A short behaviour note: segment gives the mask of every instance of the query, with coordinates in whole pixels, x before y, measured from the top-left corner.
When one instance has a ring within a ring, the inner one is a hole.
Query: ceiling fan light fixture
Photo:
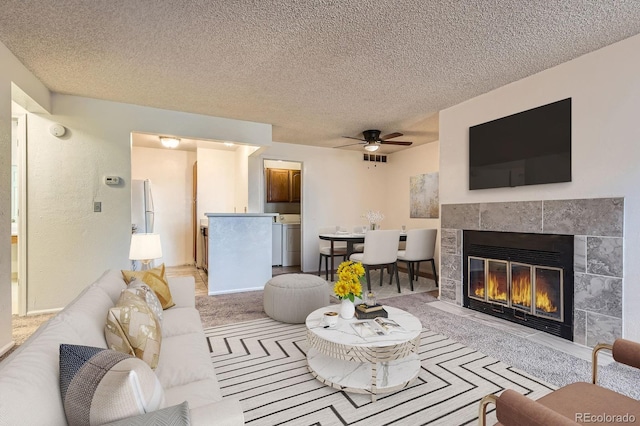
[[[175,148],[179,145],[180,141],[180,139],[171,137],[162,137],[162,136],[159,138],[162,145],[167,148]]]
[[[364,146],[365,151],[374,152],[378,150],[380,146],[379,145],[374,143],[371,143]]]

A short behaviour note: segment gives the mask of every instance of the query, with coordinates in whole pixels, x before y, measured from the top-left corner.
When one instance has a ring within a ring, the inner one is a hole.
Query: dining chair
[[[323,257],[325,261],[325,279],[329,280],[329,263],[328,261],[331,256],[331,242],[324,240],[319,240],[319,260],[318,275],[320,277]],[[347,250],[346,242],[334,242],[334,248],[333,257],[342,257],[343,260],[346,260]],[[323,227],[319,229],[319,234],[331,234],[336,232],[337,226],[331,227]]]
[[[353,245],[353,252],[356,253],[362,253],[364,250],[364,243],[356,243],[354,244]],[[363,226],[357,226],[353,227],[353,233],[356,234],[362,234],[363,232],[362,233]]]
[[[431,263],[436,285],[438,287],[438,278],[436,270],[434,256],[437,232],[437,229],[412,229],[407,231],[406,244],[405,250],[397,250],[397,262],[406,262],[409,273],[410,289],[414,291],[413,281],[418,279],[420,262],[425,261],[430,261]]]
[[[370,269],[380,269],[380,284],[382,287],[384,269],[390,267],[390,284],[391,284],[394,272],[396,279],[398,292],[400,292],[400,284],[397,266],[397,250],[400,234],[400,230],[368,230],[365,235],[365,244],[363,253],[354,253],[350,256],[350,260],[363,263],[368,289],[371,292]]]

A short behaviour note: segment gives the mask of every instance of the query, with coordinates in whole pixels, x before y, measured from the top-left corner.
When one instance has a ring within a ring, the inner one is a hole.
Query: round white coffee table
[[[340,312],[340,305],[331,305],[313,311],[306,319],[308,349],[307,358],[309,371],[322,383],[340,390],[349,392],[370,394],[373,402],[378,394],[393,392],[406,387],[418,376],[420,369],[420,361],[417,353],[419,348],[422,326],[418,318],[407,312],[393,307],[385,306],[389,318],[401,326],[402,330],[385,334],[363,337],[357,332],[353,325],[359,322],[355,317],[349,320],[339,319],[336,327],[326,328],[322,322],[323,312],[332,311]]]

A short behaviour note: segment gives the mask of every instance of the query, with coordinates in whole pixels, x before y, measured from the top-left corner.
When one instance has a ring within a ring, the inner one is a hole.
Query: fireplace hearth
[[[573,341],[573,235],[561,235],[479,231],[464,231],[463,238],[464,275],[463,292],[463,306],[558,336]]]

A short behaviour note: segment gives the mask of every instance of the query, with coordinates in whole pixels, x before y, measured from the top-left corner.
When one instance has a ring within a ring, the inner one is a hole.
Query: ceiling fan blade
[[[381,144],[396,145],[408,146],[412,145],[412,142],[404,141],[382,141],[380,142]]]
[[[364,139],[358,138],[347,136],[343,136],[341,137],[351,139],[358,140],[363,142],[367,142]]]
[[[363,143],[361,142],[359,143],[355,143],[339,146],[333,147],[335,148],[339,148],[352,146],[359,145],[364,145],[367,143]],[[355,138],[350,138],[353,139]]]
[[[386,140],[398,137],[403,136],[403,134],[398,132],[394,132],[386,135],[380,138],[382,140]]]

